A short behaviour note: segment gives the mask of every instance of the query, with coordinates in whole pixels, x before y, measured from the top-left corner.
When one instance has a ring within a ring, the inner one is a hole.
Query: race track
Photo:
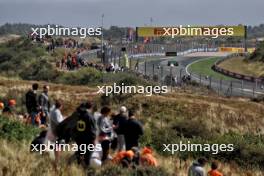
[[[202,59],[208,59],[213,56],[217,56],[220,57],[225,56],[216,52],[214,53],[198,53],[194,54],[194,53],[184,56],[171,57],[167,57],[157,60],[147,62],[146,65],[143,63],[139,64],[139,72],[147,75],[151,77],[153,76],[153,74],[158,76],[162,81],[168,75],[172,72],[173,78],[175,78],[179,84],[181,82],[181,78],[184,75],[190,75],[191,79],[206,86],[208,86],[217,92],[229,96],[234,96],[253,97],[260,96],[264,95],[264,91],[262,85],[259,83],[237,80],[238,79],[228,80],[220,80],[212,77],[212,78],[205,76],[206,75],[200,76],[199,74],[190,72],[189,67],[192,64]],[[170,59],[176,60],[179,64],[179,66],[171,68],[167,65]],[[146,67],[146,72],[145,70]]]

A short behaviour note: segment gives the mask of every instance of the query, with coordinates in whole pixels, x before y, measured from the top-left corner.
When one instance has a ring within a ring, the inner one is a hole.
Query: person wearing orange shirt
[[[211,169],[208,173],[208,176],[222,176],[224,175],[217,170],[218,166],[218,164],[215,160],[214,163],[213,161],[211,165]]]
[[[153,155],[153,152],[151,148],[149,147],[144,147],[141,154],[140,159],[140,161],[141,165],[146,166],[152,166],[157,167],[158,163],[157,165],[157,161],[156,159]]]
[[[133,160],[134,154],[135,153],[131,150],[127,150],[129,151],[122,151],[118,152],[112,160],[113,163],[115,164],[119,164],[126,168],[130,168]]]

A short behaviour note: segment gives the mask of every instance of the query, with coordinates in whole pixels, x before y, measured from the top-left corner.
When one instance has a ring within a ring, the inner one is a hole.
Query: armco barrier
[[[220,73],[225,75],[228,76],[238,79],[252,82],[264,82],[264,77],[255,77],[241,74],[233,72],[230,71],[222,68],[218,66],[220,63],[226,60],[236,56],[245,56],[245,54],[243,53],[235,53],[230,55],[229,55],[226,57],[220,60],[216,61],[214,65],[212,67],[213,70]]]

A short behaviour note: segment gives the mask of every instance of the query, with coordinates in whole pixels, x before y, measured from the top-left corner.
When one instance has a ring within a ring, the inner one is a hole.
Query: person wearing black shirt
[[[139,146],[139,142],[138,141],[141,135],[142,137],[143,133],[143,127],[141,123],[136,119],[134,111],[130,110],[129,113],[129,118],[125,126],[124,131],[125,136],[126,150],[131,150],[133,146],[134,147],[138,147]]]
[[[117,141],[118,151],[126,150],[125,149],[125,140],[124,135],[125,127],[127,120],[127,116],[126,114],[127,110],[125,106],[122,106],[120,109],[120,113],[115,116],[114,116],[113,120],[114,130],[117,135]]]
[[[35,119],[38,114],[39,108],[38,102],[37,95],[38,84],[36,83],[35,82],[32,86],[32,89],[27,92],[26,95],[26,106],[28,114],[30,115],[32,124],[35,124]]]
[[[76,110],[72,115],[65,119],[59,124],[58,125],[56,129],[56,133],[58,137],[58,139],[65,139],[66,142],[69,142],[71,138],[75,141],[78,146],[78,152],[76,152],[75,156],[77,156],[78,162],[79,163],[81,163],[81,158],[84,158],[85,165],[89,167],[91,155],[93,151],[88,150],[88,147],[84,155],[80,149],[81,145],[87,145],[85,146],[95,145],[96,133],[97,135],[96,128],[96,121],[93,115],[92,116],[93,103],[88,101],[89,102],[82,103]]]
[[[30,148],[30,152],[40,152],[41,148],[41,145],[44,144],[45,144],[45,140],[47,132],[47,130],[43,130],[45,131],[41,131],[39,135],[35,138],[34,139],[31,143]]]

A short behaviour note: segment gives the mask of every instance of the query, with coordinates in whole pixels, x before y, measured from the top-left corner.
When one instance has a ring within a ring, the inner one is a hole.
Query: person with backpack
[[[206,176],[206,171],[205,173],[204,167],[207,161],[205,158],[199,158],[198,160],[193,162],[193,163],[190,167],[188,171],[188,176]]]
[[[129,113],[129,118],[126,123],[124,133],[125,140],[126,150],[131,150],[133,146],[134,147],[139,147],[139,139],[143,134],[144,133],[142,124],[136,119],[134,110],[130,110]]]
[[[213,161],[211,165],[211,169],[208,173],[208,176],[222,176],[224,175],[217,170],[218,168],[218,163],[215,161]]]
[[[114,115],[113,122],[113,128],[114,130],[117,135],[117,145],[118,151],[126,150],[125,149],[125,139],[124,135],[125,127],[127,121],[127,117],[126,112],[127,114],[127,108],[124,106],[123,105],[120,109],[119,114],[118,113],[115,117]]]
[[[31,118],[31,122],[34,126],[35,122],[35,119],[38,114],[39,110],[39,106],[37,96],[38,98],[37,92],[38,88],[38,84],[36,83],[35,82],[32,86],[32,89],[31,89],[27,92],[25,96],[26,96],[26,107],[27,111]]]
[[[49,115],[50,109],[50,102],[48,93],[49,91],[49,87],[48,85],[44,85],[43,88],[43,92],[40,94],[39,99],[38,98],[41,114],[41,124],[47,124],[48,122]]]
[[[103,152],[102,161],[103,162],[107,160],[108,158],[110,147],[112,137],[113,133],[113,130],[112,125],[110,121],[110,117],[111,109],[108,107],[106,106],[101,109],[101,115],[99,118],[97,123],[99,131],[99,140],[101,144]]]

